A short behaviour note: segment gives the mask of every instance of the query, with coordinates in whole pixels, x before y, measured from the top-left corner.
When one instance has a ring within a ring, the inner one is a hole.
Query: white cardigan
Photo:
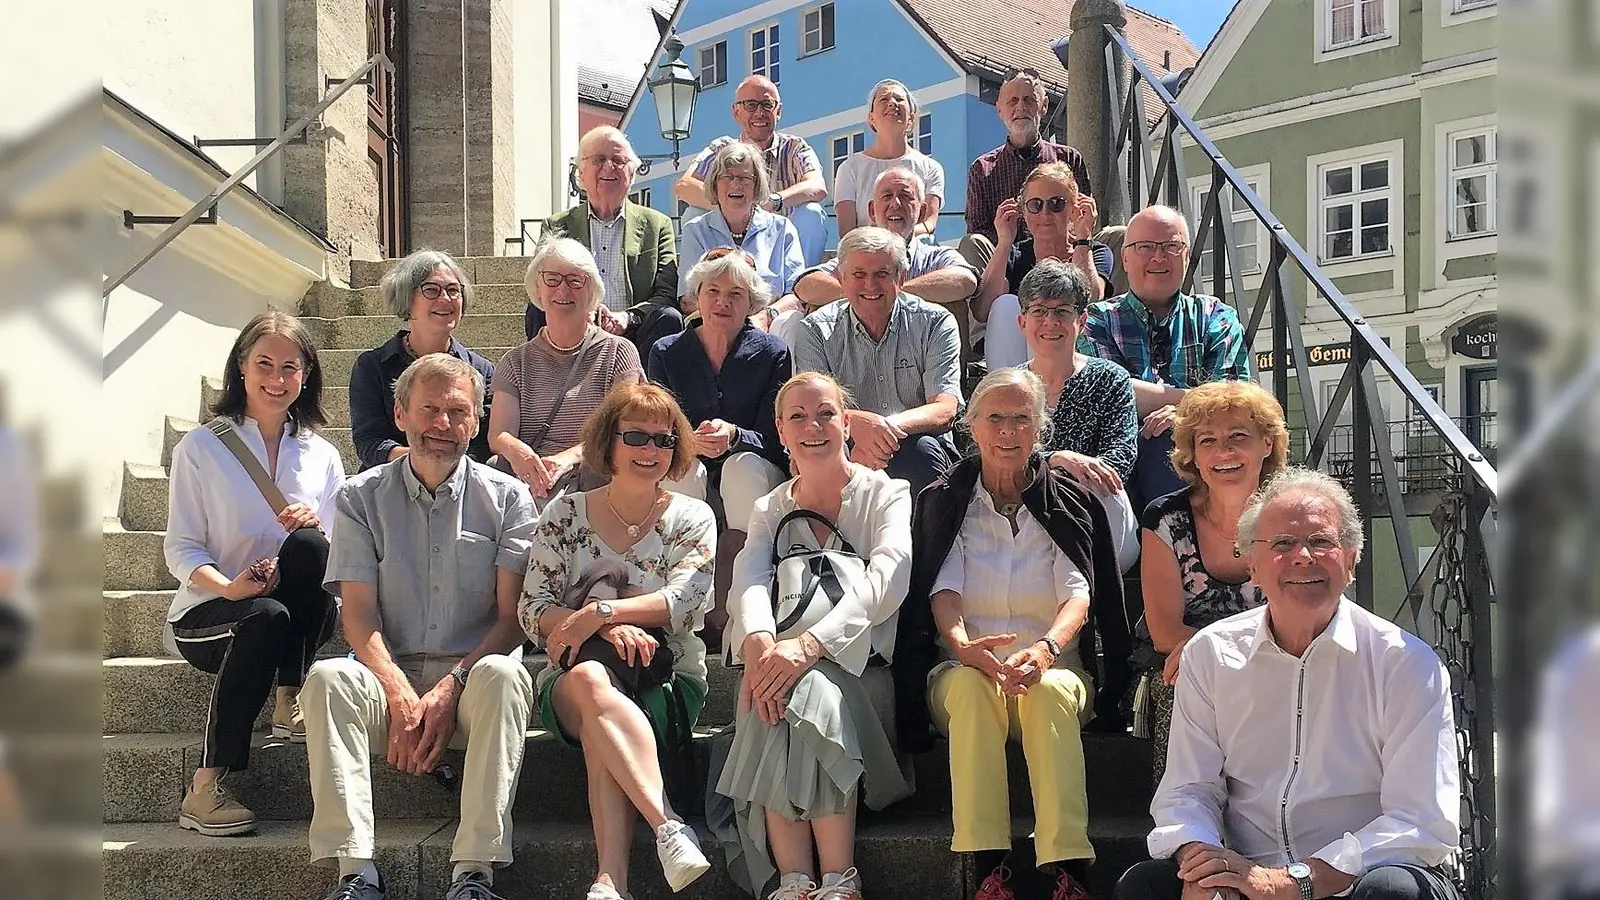
[[[911,550],[911,497],[908,483],[863,466],[853,465],[854,473],[844,489],[836,527],[868,564],[863,582],[853,585],[838,605],[809,631],[822,644],[829,658],[854,675],[862,675],[873,652],[892,660],[899,609],[909,587]],[[729,620],[724,643],[734,664],[742,664],[742,643],[748,634],[776,629],[770,589],[774,571],[771,561],[777,523],[796,508],[790,480],[756,502],[745,546],[737,557],[729,595]],[[810,528],[795,525],[786,530],[785,540],[814,548],[821,547]]]

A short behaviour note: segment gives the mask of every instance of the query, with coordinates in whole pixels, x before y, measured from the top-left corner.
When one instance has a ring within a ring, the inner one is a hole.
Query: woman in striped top
[[[518,477],[528,485],[539,507],[568,486],[578,483],[583,454],[581,426],[615,384],[644,381],[637,348],[625,338],[607,332],[595,325],[595,314],[603,300],[605,289],[595,260],[587,248],[571,238],[557,238],[539,244],[524,280],[531,302],[545,313],[547,323],[527,342],[507,352],[495,366],[490,421],[490,446]]]

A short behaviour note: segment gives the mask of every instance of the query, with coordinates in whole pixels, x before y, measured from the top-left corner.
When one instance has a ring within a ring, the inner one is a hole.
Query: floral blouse
[[[576,493],[562,496],[545,507],[535,528],[524,585],[518,604],[518,621],[536,646],[542,647],[544,639],[538,628],[539,615],[553,606],[561,606],[568,587],[587,567],[601,561],[615,561],[625,565],[630,586],[648,592],[660,591],[666,596],[670,617],[666,645],[673,655],[675,673],[707,684],[706,647],[696,632],[703,626],[704,614],[710,606],[715,554],[715,519],[710,507],[702,501],[675,493],[653,528],[625,552],[619,553],[607,545],[589,524],[588,494]],[[560,671],[552,662],[539,673],[536,684],[541,691]],[[573,598],[573,609],[587,598]]]
[[[1215,578],[1206,571],[1199,548],[1191,502],[1191,489],[1187,487],[1153,501],[1145,511],[1141,526],[1151,531],[1174,552],[1179,566],[1184,602],[1184,625],[1195,628],[1201,628],[1227,617],[1259,606],[1267,602],[1264,593],[1251,581],[1232,583]]]

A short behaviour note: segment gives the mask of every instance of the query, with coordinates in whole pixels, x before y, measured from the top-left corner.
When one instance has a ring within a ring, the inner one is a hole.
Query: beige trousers
[[[323,659],[311,667],[298,699],[306,721],[309,770],[314,807],[309,836],[312,863],[329,866],[338,858],[375,859],[376,843],[372,789],[372,758],[386,755],[389,721],[387,702],[381,683],[369,669],[352,658]],[[449,747],[467,750],[461,781],[460,818],[450,860],[506,864],[511,861],[511,814],[534,696],[531,677],[518,658],[494,654],[476,662],[458,700],[457,727]],[[406,674],[420,694],[431,688],[443,676],[431,665]],[[445,662],[443,675],[454,662]]]

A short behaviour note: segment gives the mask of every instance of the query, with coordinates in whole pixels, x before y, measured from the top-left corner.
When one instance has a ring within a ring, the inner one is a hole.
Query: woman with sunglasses
[[[614,386],[644,380],[638,353],[631,341],[601,329],[594,321],[606,290],[591,252],[576,240],[562,237],[542,241],[536,249],[525,279],[530,301],[545,314],[546,323],[530,340],[506,353],[494,367],[489,421],[490,445],[515,476],[528,485],[536,503],[541,506],[555,495],[578,485],[585,450],[580,438],[583,424]]]
[[[486,386],[493,375],[494,363],[467,348],[453,336],[471,302],[474,289],[461,265],[446,252],[425,249],[413,252],[389,269],[379,284],[386,307],[406,325],[390,341],[359,356],[350,375],[349,394],[351,436],[363,470],[395,459],[407,452],[406,435],[395,424],[393,384],[412,361],[432,353],[444,352],[466,362],[482,373]],[[490,458],[488,419],[490,397],[484,397],[484,419],[469,447],[469,456],[481,463]]]
[[[693,431],[669,392],[659,386],[627,384],[610,393],[583,426],[586,463],[611,480],[602,488],[562,496],[546,506],[538,522],[518,612],[526,634],[548,652],[549,662],[535,679],[539,722],[554,738],[583,750],[598,866],[588,900],[621,900],[628,895],[629,857],[637,811],[650,827],[668,886],[676,893],[710,868],[694,832],[671,806],[657,745],[683,753],[707,691],[706,647],[696,633],[701,628],[713,578],[715,518],[705,502],[666,490],[664,479],[682,477],[693,463]],[[670,655],[670,671],[648,687],[642,680],[658,654]],[[624,692],[624,675],[632,678],[637,689]]]
[[[1069,262],[1081,269],[1089,281],[1091,301],[1101,300],[1114,263],[1109,248],[1092,240],[1098,213],[1094,199],[1079,192],[1075,175],[1065,162],[1039,164],[1025,178],[1018,198],[1002,201],[996,214],[997,243],[993,257],[983,273],[973,315],[976,322],[985,324],[985,355],[991,371],[1025,362],[1029,353],[1016,319],[1020,309],[1016,298],[1022,280],[1038,260],[1054,258]]]
[[[752,258],[774,297],[789,293],[805,265],[797,229],[786,217],[769,212],[760,206],[771,194],[771,183],[760,151],[749,143],[734,140],[717,151],[706,177],[705,190],[715,207],[685,224],[679,259],[697,262],[711,248],[725,247],[742,249]],[[695,312],[694,298],[689,288],[688,267],[680,267],[679,286],[681,305],[686,316]]]

